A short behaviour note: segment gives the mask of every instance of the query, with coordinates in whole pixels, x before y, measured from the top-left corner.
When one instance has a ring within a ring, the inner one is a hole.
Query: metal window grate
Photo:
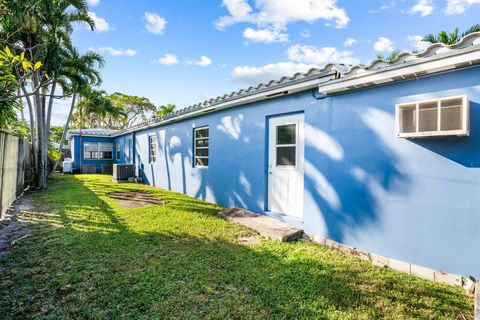
[[[398,104],[396,107],[396,133],[397,137],[408,138],[413,138],[433,136],[446,136],[450,135],[463,136],[469,135],[469,100],[467,96],[461,96],[451,97],[421,101],[413,103]]]

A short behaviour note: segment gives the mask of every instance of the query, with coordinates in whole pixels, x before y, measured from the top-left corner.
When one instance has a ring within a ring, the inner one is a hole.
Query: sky
[[[96,31],[91,31],[84,25],[76,25],[73,34],[73,43],[83,52],[90,50],[102,53],[107,63],[102,70],[103,82],[100,88],[110,93],[116,92],[145,97],[157,105],[172,103],[181,108],[227,93],[256,84],[306,71],[313,67],[321,67],[329,63],[367,64],[379,54],[387,55],[395,49],[404,51],[421,50],[426,46],[419,40],[425,35],[443,30],[450,31],[457,27],[462,31],[480,22],[480,0],[261,0],[88,0],[89,14],[96,23]],[[68,100],[57,102],[54,108],[52,123],[56,125],[64,125],[68,109]]]

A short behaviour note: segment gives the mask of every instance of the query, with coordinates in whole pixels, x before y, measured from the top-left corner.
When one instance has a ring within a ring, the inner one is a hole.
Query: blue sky
[[[387,55],[393,49],[407,50],[422,49],[419,36],[444,30],[450,31],[457,27],[463,30],[480,21],[480,0],[374,0],[370,1],[346,0],[151,0],[122,1],[115,0],[88,0],[91,15],[97,22],[97,31],[91,32],[84,26],[78,25],[73,35],[74,44],[82,51],[91,50],[102,52],[106,60],[101,88],[110,93],[117,92],[147,97],[156,104],[174,103],[180,108],[260,82],[266,81],[328,63],[368,63],[379,53]],[[63,124],[67,111],[62,102],[55,110],[53,124]]]

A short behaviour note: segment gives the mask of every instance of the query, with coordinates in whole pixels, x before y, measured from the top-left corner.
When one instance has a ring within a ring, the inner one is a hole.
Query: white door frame
[[[282,115],[268,118],[268,146],[267,173],[268,177],[267,182],[267,211],[283,214],[297,218],[303,219],[304,172],[304,144],[305,136],[304,113],[297,113],[295,114]],[[277,139],[278,127],[291,130],[291,125],[294,125],[295,135],[291,141],[286,140],[282,142]],[[282,149],[288,152],[289,156],[285,156],[277,159],[277,151]],[[291,156],[293,146],[295,149],[295,160],[292,164],[293,159]]]

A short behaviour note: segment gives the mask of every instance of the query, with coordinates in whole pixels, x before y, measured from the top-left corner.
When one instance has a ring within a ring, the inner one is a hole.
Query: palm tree
[[[172,112],[173,112],[176,107],[176,105],[172,104],[166,104],[168,105],[163,105],[158,108],[155,112],[154,114],[154,118],[158,118],[166,115]]]
[[[40,61],[44,64],[28,75],[28,82],[32,87],[27,89],[27,81],[22,81],[19,85],[30,110],[30,120],[35,167],[35,179],[38,187],[47,188],[47,159],[48,139],[52,105],[55,97],[55,90],[58,79],[62,61],[61,54],[62,50],[71,43],[72,23],[77,22],[88,23],[93,29],[94,23],[88,15],[88,7],[85,0],[7,0],[3,3],[10,13],[2,17],[0,24],[0,40],[2,44],[9,43],[18,50],[23,51],[28,61]],[[17,71],[17,77],[22,80],[24,75]],[[48,95],[51,100],[46,100]]]
[[[449,33],[445,31],[441,31],[436,34],[438,35],[429,34],[424,37],[421,41],[432,43],[442,43],[448,45],[453,45],[459,41],[465,36],[472,33],[476,32],[480,32],[480,24],[475,24],[461,34],[459,32],[459,28],[455,28],[453,32]]]
[[[401,52],[400,50],[393,50],[386,58],[384,55],[380,54],[376,56],[376,59],[388,62],[396,59]]]
[[[64,93],[71,94],[72,98],[70,109],[62,135],[58,151],[60,152],[66,138],[66,134],[69,129],[72,116],[76,103],[77,94],[82,91],[82,88],[94,85],[96,86],[101,84],[101,76],[98,69],[104,66],[104,59],[98,54],[93,52],[89,52],[82,56],[73,46],[69,51],[65,52],[63,67],[59,72],[58,82],[61,86]],[[53,168],[49,175],[50,178],[58,165],[59,159],[54,162]]]

